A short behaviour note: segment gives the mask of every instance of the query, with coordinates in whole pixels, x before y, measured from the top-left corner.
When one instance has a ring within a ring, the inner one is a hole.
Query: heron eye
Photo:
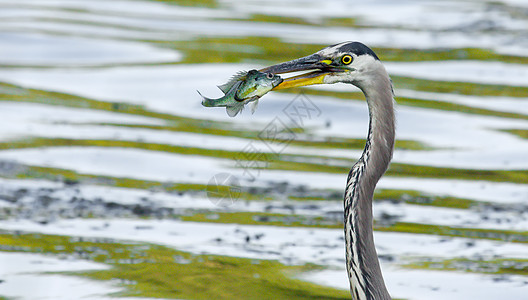
[[[275,76],[271,73],[267,73],[266,77],[269,79],[273,79],[274,77]]]
[[[344,55],[341,60],[343,64],[347,65],[351,63],[353,60],[352,56],[350,55]]]

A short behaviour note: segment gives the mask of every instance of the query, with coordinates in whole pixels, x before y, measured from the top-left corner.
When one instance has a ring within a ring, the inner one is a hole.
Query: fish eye
[[[350,64],[353,60],[353,57],[350,55],[344,55],[341,59],[342,63],[346,65]]]
[[[270,73],[267,73],[266,77],[269,79],[273,79],[274,78],[274,74]]]

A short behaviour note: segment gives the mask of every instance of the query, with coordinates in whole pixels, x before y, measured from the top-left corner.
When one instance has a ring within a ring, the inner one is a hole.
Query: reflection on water
[[[528,292],[527,278],[528,204],[528,70],[527,17],[515,12],[528,9],[523,1],[434,3],[411,0],[397,5],[387,1],[360,3],[304,0],[292,3],[251,1],[70,1],[1,1],[0,6],[0,210],[2,251],[54,253],[58,257],[82,258],[102,262],[113,267],[88,276],[112,284],[111,278],[123,278],[132,296],[188,299],[198,295],[195,286],[201,279],[188,275],[192,272],[217,274],[218,289],[200,294],[202,298],[241,298],[230,292],[253,293],[253,286],[267,286],[274,298],[347,297],[347,284],[343,266],[341,199],[347,170],[361,153],[368,124],[367,108],[359,91],[346,85],[331,85],[265,95],[253,116],[247,111],[231,120],[222,109],[203,109],[196,89],[214,97],[222,93],[215,88],[239,70],[256,68],[312,53],[328,44],[356,39],[372,47],[387,66],[395,84],[398,105],[398,138],[392,167],[379,183],[374,210],[377,244],[388,286],[394,297],[409,299],[494,299],[496,290],[513,300]],[[241,182],[240,198],[227,208],[207,199],[207,184],[218,173],[232,174]],[[278,143],[262,133],[272,124],[293,125],[288,111],[300,92],[320,113],[307,117]],[[21,274],[0,270],[0,279],[14,278],[5,292],[0,284],[0,296],[33,299],[17,281]],[[171,249],[130,250],[122,240],[168,245]],[[112,238],[100,251],[73,237]],[[284,270],[305,271],[299,278],[339,289],[310,285],[284,275]],[[174,281],[152,283],[153,265],[162,263],[154,269]],[[48,246],[59,239],[56,235],[72,237],[60,248]],[[15,230],[43,233],[19,238]],[[23,275],[44,285],[48,277]],[[238,267],[210,269],[226,261]],[[243,259],[279,260],[277,265]],[[327,268],[316,272],[306,262]],[[122,259],[143,259],[137,265]],[[179,265],[186,265],[187,272],[178,272]],[[235,278],[236,287],[224,278]],[[301,283],[303,292],[291,287]],[[114,292],[113,287],[99,293]]]

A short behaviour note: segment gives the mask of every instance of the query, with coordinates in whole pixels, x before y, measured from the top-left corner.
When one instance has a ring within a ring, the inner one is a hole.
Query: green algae
[[[520,129],[505,129],[507,130],[502,130],[503,132],[507,132],[517,136],[521,138],[528,139],[528,130]]]
[[[426,195],[418,191],[408,190],[375,189],[374,200],[377,201],[388,201],[400,203],[401,202],[409,204],[426,206],[445,207],[449,208],[466,209],[470,208],[474,206],[485,204],[482,202],[462,198],[446,196]]]
[[[252,14],[247,20],[248,21],[255,22],[274,23],[285,24],[308,25],[312,25],[313,23],[305,19],[297,17],[291,17],[275,15],[256,14]]]
[[[182,6],[203,7],[215,8],[218,7],[218,2],[215,0],[150,0],[169,4],[173,5]]]
[[[349,292],[325,287],[295,279],[296,274],[322,268],[314,265],[286,266],[275,261],[208,255],[196,255],[153,244],[122,242],[110,239],[69,237],[65,236],[23,233],[0,232],[1,251],[41,253],[53,255],[70,256],[107,264],[112,267],[108,270],[81,272],[64,272],[63,274],[86,277],[97,280],[123,282],[124,292],[112,295],[119,299],[119,296],[188,299],[349,299]]]
[[[317,148],[324,149],[363,149],[365,145],[365,139],[355,139],[336,137],[328,137],[321,140],[299,139],[295,139],[289,142],[289,145],[296,146]],[[416,150],[433,150],[433,148],[425,145],[419,142],[411,140],[397,140],[395,143],[395,149]]]
[[[375,224],[374,228],[376,231],[395,232],[438,235],[442,236],[459,237],[478,239],[482,239],[513,242],[516,243],[528,243],[528,231],[501,230],[495,229],[489,229],[471,228],[436,225],[416,223],[400,222],[396,222],[388,226],[386,225]]]
[[[248,225],[261,225],[287,227],[304,227],[335,228],[339,229],[343,227],[342,222],[334,220],[318,218],[313,218],[305,216],[277,214],[250,212],[243,212],[221,213],[216,212],[214,213],[199,213],[194,215],[182,217],[184,221],[189,221],[215,223],[230,223]],[[479,239],[505,241],[517,243],[528,243],[528,231],[501,230],[459,227],[403,222],[394,222],[388,225],[374,220],[374,231],[396,232],[433,235]]]
[[[463,258],[454,258],[452,259],[442,260],[436,259],[424,261],[414,261],[410,263],[402,265],[402,267],[413,269],[435,270],[450,271],[458,271],[483,274],[506,274],[528,276],[528,260],[524,259],[503,258],[488,260],[479,260]]]
[[[197,213],[187,216],[182,216],[181,220],[186,221],[216,223],[228,223],[246,225],[256,225],[296,227],[337,228],[341,228],[343,227],[342,223],[337,221],[315,216],[309,216],[290,214],[265,213],[257,212],[237,212],[233,213],[221,212],[212,212],[208,213]]]
[[[183,155],[198,155],[239,161],[248,159],[243,151],[233,151],[180,146],[161,144],[108,140],[82,140],[60,139],[33,139],[26,141],[0,143],[0,149],[10,149],[70,146],[87,146],[129,148],[175,153]],[[452,179],[475,180],[498,182],[528,183],[528,170],[479,170],[404,164],[400,163],[392,163],[386,174],[390,176]],[[271,152],[263,152],[250,159],[266,163],[266,167],[234,164],[234,167],[253,169],[264,169],[327,173],[339,173],[346,174],[355,161],[351,159],[317,156],[286,154],[278,154]]]
[[[399,88],[409,89],[428,92],[449,93],[468,95],[496,96],[517,97],[528,97],[528,87],[515,86],[495,84],[488,84],[465,82],[443,81],[438,81],[400,76],[390,76],[395,86]]]
[[[444,101],[420,99],[415,98],[403,97],[396,95],[395,99],[398,105],[402,105],[414,107],[418,107],[446,111],[453,111],[468,114],[476,115],[493,116],[506,118],[521,119],[528,120],[528,116],[525,114],[499,111],[453,103]],[[293,94],[302,93],[308,95],[330,97],[345,100],[360,101],[364,101],[364,96],[358,92],[352,92],[330,91],[305,88],[296,88],[288,90],[280,90],[281,93],[289,93]],[[523,99],[519,99],[519,104],[522,104]]]
[[[283,61],[301,57],[314,53],[329,45],[325,44],[307,43],[292,43],[276,37],[254,36],[244,36],[242,37],[201,37],[190,40],[165,42],[161,41],[150,41],[156,44],[174,48],[185,53],[185,58],[180,63],[228,62],[242,62],[246,60],[265,61],[270,64],[276,63],[278,58]],[[508,63],[528,64],[528,57],[500,54],[488,49],[473,48],[441,49],[407,49],[383,47],[372,47],[382,61],[415,62],[422,61],[468,60],[491,61],[498,61]],[[253,20],[257,21],[279,23],[291,22],[295,24],[309,24],[305,19],[275,16],[252,15]],[[348,19],[342,21],[349,26],[356,26],[354,20]],[[324,19],[319,23],[325,25],[325,22],[333,22],[332,19]],[[199,49],[207,49],[207,51],[196,51]],[[255,50],[247,52],[247,48]]]
[[[204,38],[198,38],[190,41],[174,42],[151,41],[161,46],[174,48],[184,53],[185,57],[180,63],[185,64],[208,63],[238,63],[243,62],[247,63],[272,64],[277,63],[277,58],[285,61],[309,55],[327,46],[322,44],[296,43],[288,43],[279,38],[267,37],[254,37]],[[374,48],[375,52],[379,54],[381,59],[385,61],[407,61],[411,62],[424,61],[463,60],[498,61],[509,63],[528,63],[528,58],[520,56],[504,55],[496,53],[490,50],[472,48],[428,50],[385,48]],[[522,97],[528,97],[528,88],[504,85],[463,82],[438,81],[400,76],[391,76],[396,87],[422,91],[471,95]],[[200,49],[207,49],[207,51],[200,51]]]

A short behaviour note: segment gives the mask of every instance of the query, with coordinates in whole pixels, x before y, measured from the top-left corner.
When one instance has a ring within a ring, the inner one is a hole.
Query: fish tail
[[[202,97],[202,101],[201,104],[206,107],[214,107],[214,99],[208,98],[204,96],[197,90],[198,94]]]

